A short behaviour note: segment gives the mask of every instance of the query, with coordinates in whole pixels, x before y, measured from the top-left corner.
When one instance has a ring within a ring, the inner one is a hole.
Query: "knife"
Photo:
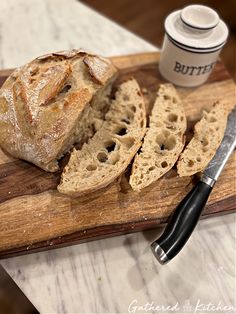
[[[233,111],[229,115],[225,132],[223,139],[213,158],[208,165],[199,181],[178,205],[160,238],[155,241],[150,245],[154,255],[161,264],[165,264],[175,257],[183,247],[189,238],[195,227],[198,221],[203,209],[214,186],[229,157],[235,148],[236,146],[236,106]]]

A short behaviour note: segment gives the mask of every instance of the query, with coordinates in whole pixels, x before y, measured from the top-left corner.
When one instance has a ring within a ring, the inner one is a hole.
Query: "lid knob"
[[[208,30],[213,28],[218,24],[220,20],[218,15],[217,12],[210,8],[206,6],[200,5],[190,5],[181,10],[180,16],[183,23],[192,28],[198,29],[201,30]]]

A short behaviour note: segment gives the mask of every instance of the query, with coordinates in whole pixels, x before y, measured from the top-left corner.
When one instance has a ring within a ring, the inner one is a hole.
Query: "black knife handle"
[[[160,238],[155,241],[151,244],[152,249],[155,256],[161,264],[165,264],[178,254],[188,240],[196,225],[203,209],[207,201],[212,189],[213,184],[205,183],[203,180],[198,182],[196,186],[190,191],[180,203],[177,207],[173,215],[167,225],[163,233]]]

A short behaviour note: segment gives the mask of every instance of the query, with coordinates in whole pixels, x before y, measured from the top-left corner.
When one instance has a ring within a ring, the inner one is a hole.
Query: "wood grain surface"
[[[108,187],[92,194],[74,199],[63,195],[57,192],[56,187],[60,178],[60,172],[52,174],[47,173],[31,164],[8,156],[0,150],[0,258],[33,252],[115,235],[156,227],[160,224],[165,223],[178,203],[192,187],[197,178],[178,178],[175,168],[170,171],[162,178],[140,193],[133,192],[128,183],[130,168],[126,171],[124,175]],[[215,100],[224,99],[230,110],[235,104],[235,84],[219,60],[207,84],[194,88],[177,88],[183,100],[188,120],[188,130],[187,139],[191,136],[193,124],[201,117],[202,109],[210,108]],[[159,53],[149,53],[132,56],[125,56],[112,58],[114,62],[121,70],[116,85],[132,76],[136,78],[141,86],[145,97],[148,111],[150,111],[159,83],[163,81],[158,72]],[[236,206],[235,179],[235,153],[231,157],[213,191],[202,217],[206,217],[234,211]],[[0,83],[1,85],[12,70],[0,71]]]

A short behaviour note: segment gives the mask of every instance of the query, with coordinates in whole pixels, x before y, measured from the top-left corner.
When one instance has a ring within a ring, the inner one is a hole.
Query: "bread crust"
[[[117,70],[113,65],[110,60],[78,50],[72,50],[47,54],[39,57],[27,64],[15,70],[3,85],[0,91],[0,146],[7,152],[13,156],[31,162],[47,171],[54,172],[58,170],[57,159],[61,157],[66,151],[68,147],[67,143],[72,135],[76,126],[83,112],[92,100],[95,94],[105,86],[116,75]]]

